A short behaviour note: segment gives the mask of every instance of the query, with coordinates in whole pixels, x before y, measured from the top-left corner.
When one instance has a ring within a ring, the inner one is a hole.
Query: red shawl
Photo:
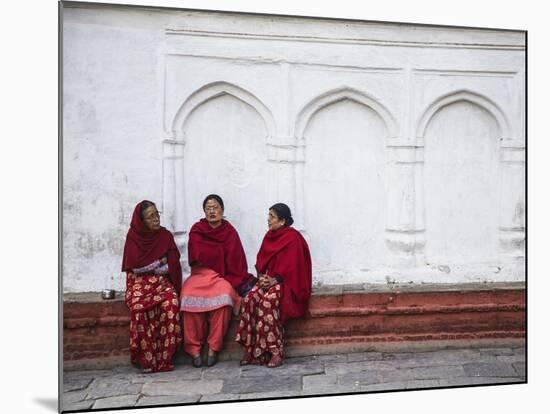
[[[292,227],[285,227],[275,231],[267,231],[257,256],[256,269],[259,273],[266,273],[271,276],[279,275],[283,280],[281,285],[283,289],[282,301],[280,306],[281,318],[283,322],[288,319],[302,317],[307,310],[312,287],[312,266],[310,253],[307,243],[301,234]]]
[[[180,292],[182,280],[182,274],[180,262],[180,254],[172,235],[166,228],[162,227],[158,230],[154,231],[149,231],[141,218],[141,207],[142,201],[135,207],[129,231],[128,231],[124,248],[122,267],[122,271],[129,271],[136,268],[144,267],[165,256],[167,257],[170,278],[177,292]]]
[[[236,289],[248,276],[248,271],[246,257],[238,234],[234,227],[226,220],[222,220],[222,224],[216,228],[212,228],[208,223],[206,219],[202,219],[193,225],[190,231],[188,249],[188,260],[190,265],[198,262],[215,271],[223,277]]]

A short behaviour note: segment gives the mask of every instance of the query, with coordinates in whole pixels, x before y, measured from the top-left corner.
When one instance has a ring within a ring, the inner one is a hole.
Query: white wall
[[[266,225],[267,208],[276,201],[286,202],[292,208],[296,222],[311,246],[315,283],[461,283],[473,281],[523,281],[525,196],[524,191],[524,36],[518,32],[411,26],[358,22],[100,6],[63,9],[63,177],[64,291],[81,291],[125,288],[120,266],[123,243],[134,205],[145,197],[157,202],[163,213],[162,223],[175,233],[185,260],[187,230],[200,216],[203,196],[214,191],[225,199],[227,216],[240,233],[251,269]]]

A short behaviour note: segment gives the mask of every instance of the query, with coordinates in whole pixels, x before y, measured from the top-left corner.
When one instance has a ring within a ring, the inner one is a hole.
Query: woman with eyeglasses
[[[188,246],[188,261],[191,268],[191,274],[183,283],[180,300],[181,311],[183,316],[184,342],[184,350],[192,357],[192,366],[201,367],[204,363],[201,357],[202,346],[206,342],[208,346],[206,365],[210,367],[216,364],[218,354],[222,349],[224,337],[230,324],[232,311],[237,314],[240,306],[240,294],[245,294],[251,287],[249,282],[255,278],[248,274],[246,257],[237,231],[224,217],[224,204],[222,198],[215,194],[210,194],[203,200],[203,209],[205,216],[191,227]]]
[[[278,203],[270,207],[268,214],[268,230],[264,237],[257,256],[256,267],[258,275],[258,282],[250,291],[243,300],[239,326],[235,340],[245,348],[241,365],[256,364],[265,364],[271,368],[280,366],[283,362],[283,340],[284,324],[287,320],[304,316],[308,307],[312,282],[312,264],[308,244],[299,231],[291,227],[294,221],[289,207],[283,203]]]
[[[122,269],[127,275],[127,285],[125,301],[130,310],[130,348],[132,364],[139,366],[146,372],[156,372],[169,371],[173,369],[172,359],[182,340],[181,326],[178,300],[182,275],[180,261],[180,254],[171,233],[160,225],[160,214],[153,202],[145,200],[139,203],[134,210],[124,249]]]

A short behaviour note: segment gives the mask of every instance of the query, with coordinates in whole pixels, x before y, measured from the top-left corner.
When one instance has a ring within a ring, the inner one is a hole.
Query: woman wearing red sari
[[[180,323],[178,296],[181,285],[181,276],[180,255],[171,233],[165,228],[160,226],[160,215],[154,203],[142,200],[134,209],[130,228],[127,235],[124,250],[122,268],[127,274],[127,286],[125,300],[131,314],[130,329],[130,347],[132,364],[141,366],[144,372],[154,372],[169,371],[173,369],[172,359],[182,339]]]
[[[203,202],[205,217],[193,225],[190,231],[188,247],[188,261],[191,267],[191,273],[182,286],[180,308],[183,316],[184,338],[184,349],[191,356],[193,366],[200,367],[203,363],[201,356],[201,349],[207,335],[207,324],[209,328],[207,341],[208,345],[207,366],[216,365],[218,352],[222,349],[224,337],[229,326],[232,310],[237,313],[240,306],[240,296],[236,293],[245,287],[249,278],[244,250],[237,232],[231,224],[223,218],[224,204],[222,198],[212,193]]]
[[[291,226],[293,221],[289,207],[285,204],[279,203],[269,208],[268,221],[269,229],[264,238],[257,256],[256,268],[259,277],[258,282],[243,300],[238,331],[235,340],[246,348],[240,365],[255,364],[265,364],[269,367],[277,367],[283,363],[283,325],[287,320],[304,316],[307,309],[311,292],[312,274],[310,253],[307,243],[301,234]]]

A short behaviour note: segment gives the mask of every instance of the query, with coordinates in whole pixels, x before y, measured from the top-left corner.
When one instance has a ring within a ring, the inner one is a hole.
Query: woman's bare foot
[[[272,368],[281,366],[283,362],[283,359],[280,354],[277,354],[272,356],[268,364],[266,365],[271,368]]]

